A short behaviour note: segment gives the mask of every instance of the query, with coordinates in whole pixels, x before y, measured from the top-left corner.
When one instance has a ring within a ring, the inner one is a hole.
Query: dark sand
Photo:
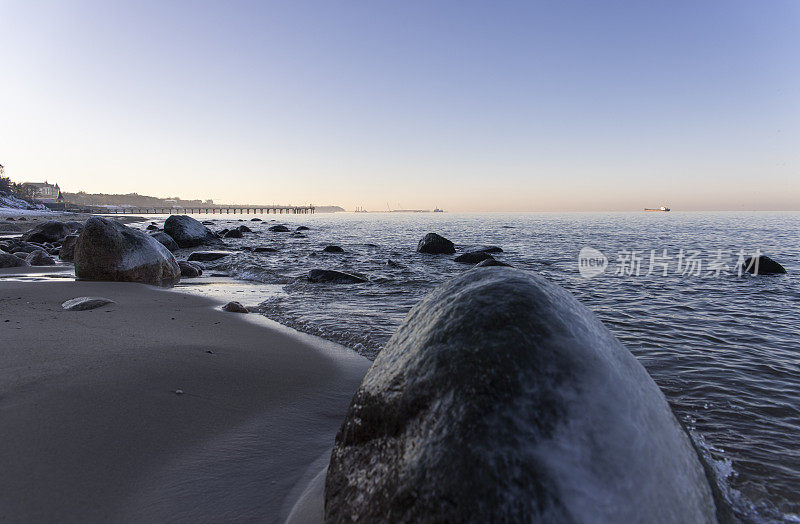
[[[255,520],[281,523],[326,464],[329,451],[350,399],[370,363],[347,349],[289,330],[258,316],[221,312],[213,300],[138,284],[64,281],[28,282],[0,279],[0,521],[210,521]],[[64,311],[60,303],[79,296],[102,296],[118,303],[90,311]],[[318,489],[315,500],[300,509],[321,518],[321,502]],[[29,268],[0,269],[0,277],[16,274]]]

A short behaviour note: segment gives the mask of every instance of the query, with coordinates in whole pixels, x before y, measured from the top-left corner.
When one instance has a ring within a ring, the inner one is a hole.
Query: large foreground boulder
[[[436,254],[451,254],[455,253],[455,246],[451,241],[435,233],[427,233],[419,242],[416,251],[421,253]]]
[[[29,242],[55,242],[61,240],[73,231],[70,226],[62,222],[50,220],[39,224],[34,227],[22,235],[22,240]]]
[[[89,280],[122,281],[138,282],[166,287],[171,287],[180,280],[180,269],[172,253],[158,241],[142,231],[127,227],[117,222],[100,217],[92,217],[86,221],[85,226],[76,243],[74,259],[75,273],[79,279]]]
[[[418,522],[715,522],[715,505],[705,472],[690,440],[671,411],[661,391],[638,362],[587,308],[559,286],[521,271],[496,267],[474,269],[440,286],[416,305],[372,365],[355,395],[335,441],[325,485],[326,522]]]
[[[198,221],[186,215],[172,215],[166,219],[164,226],[164,232],[171,237],[182,248],[192,247],[209,244],[216,243],[218,240],[215,234],[209,229]]]

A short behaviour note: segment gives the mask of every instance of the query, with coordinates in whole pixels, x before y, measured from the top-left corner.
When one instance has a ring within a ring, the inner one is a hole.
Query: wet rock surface
[[[164,232],[170,236],[181,248],[192,247],[216,243],[218,240],[212,231],[198,221],[186,215],[172,215],[166,219],[164,226]]]
[[[455,246],[451,241],[435,233],[427,233],[419,242],[416,251],[421,253],[436,254],[451,254],[455,253]]]
[[[359,283],[367,282],[367,279],[360,276],[334,270],[314,269],[308,272],[308,280],[315,283],[334,283],[338,284]]]
[[[159,242],[144,232],[101,217],[92,217],[86,221],[85,226],[76,242],[74,261],[76,277],[87,280],[140,282],[169,288],[180,280],[180,269],[172,253]]]
[[[715,522],[715,507],[706,475],[690,440],[668,406],[664,396],[641,365],[589,310],[563,289],[535,275],[505,268],[471,270],[435,289],[413,308],[367,373],[353,399],[335,442],[325,484],[325,517],[327,522],[363,521],[524,522]]]

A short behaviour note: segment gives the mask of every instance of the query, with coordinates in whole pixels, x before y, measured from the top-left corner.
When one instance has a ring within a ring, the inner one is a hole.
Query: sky
[[[800,1],[699,1],[381,1],[76,1],[0,0],[0,162],[14,181],[56,181],[63,190],[209,199],[226,203],[339,205],[347,209],[443,208],[448,211],[630,211],[667,204],[675,210],[800,210]]]

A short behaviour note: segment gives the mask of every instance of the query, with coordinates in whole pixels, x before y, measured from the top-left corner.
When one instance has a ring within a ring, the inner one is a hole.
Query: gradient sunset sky
[[[57,181],[63,190],[201,198],[230,203],[316,203],[373,209],[442,207],[449,211],[637,210],[666,203],[676,210],[800,210],[800,3],[796,1],[646,1],[416,2],[402,1],[162,2],[53,2],[0,0],[0,162],[15,181]]]

